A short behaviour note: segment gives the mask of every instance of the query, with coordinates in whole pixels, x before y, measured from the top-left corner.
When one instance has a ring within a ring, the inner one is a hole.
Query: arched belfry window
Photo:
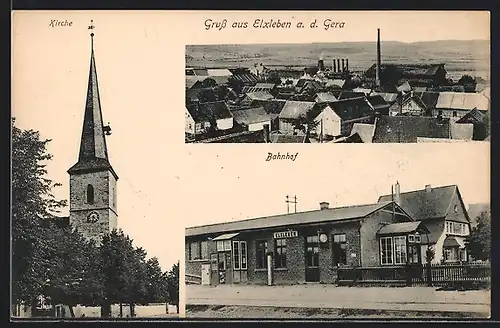
[[[93,204],[94,202],[94,189],[92,185],[90,183],[87,187],[87,203],[89,204]]]

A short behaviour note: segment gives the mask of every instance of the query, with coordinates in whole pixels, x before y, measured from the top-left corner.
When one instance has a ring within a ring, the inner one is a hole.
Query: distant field
[[[341,43],[280,44],[222,45],[186,45],[186,66],[233,66],[250,67],[257,63],[262,63],[266,65],[291,65],[296,66],[315,65],[318,59],[323,58],[326,66],[331,66],[333,58],[349,58],[349,68],[354,71],[363,71],[370,67],[376,60],[376,42],[343,42]],[[462,41],[449,40],[451,41],[442,41],[407,43],[393,41],[381,43],[382,62],[399,63],[445,63],[450,78],[456,79],[465,74],[476,76],[489,80],[490,60],[490,48],[489,41],[484,40]]]

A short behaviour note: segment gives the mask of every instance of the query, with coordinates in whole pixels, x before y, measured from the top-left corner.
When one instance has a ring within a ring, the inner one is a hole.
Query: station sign
[[[298,236],[298,231],[284,231],[282,232],[278,232],[274,233],[274,239],[291,238],[299,237]]]

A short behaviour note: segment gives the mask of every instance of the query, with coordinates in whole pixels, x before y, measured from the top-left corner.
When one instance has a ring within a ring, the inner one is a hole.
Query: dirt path
[[[471,313],[479,313],[483,316],[488,316],[490,312],[490,292],[485,290],[479,291],[438,291],[434,288],[422,287],[389,288],[373,287],[338,287],[331,285],[262,286],[221,286],[213,287],[194,285],[189,285],[186,291],[186,304],[193,305],[223,305],[298,308],[337,309],[361,309],[366,310],[442,312]]]
[[[252,319],[276,319],[280,318],[287,319],[371,319],[398,318],[418,319],[431,318],[439,319],[484,318],[488,317],[477,313],[453,312],[419,311],[370,310],[362,309],[329,309],[307,308],[298,308],[294,307],[290,308],[262,307],[225,305],[213,306],[208,306],[186,305],[186,318],[218,318],[223,319],[227,318]]]

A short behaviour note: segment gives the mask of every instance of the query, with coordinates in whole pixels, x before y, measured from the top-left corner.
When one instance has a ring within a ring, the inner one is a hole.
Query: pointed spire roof
[[[90,67],[87,94],[83,125],[80,146],[78,162],[69,169],[67,173],[79,173],[97,171],[110,170],[117,180],[118,178],[109,161],[106,142],[105,135],[110,134],[111,128],[103,125],[102,113],[100,101],[97,74],[93,45],[93,41],[94,33],[91,33],[91,52]],[[94,29],[93,24],[88,29]]]

